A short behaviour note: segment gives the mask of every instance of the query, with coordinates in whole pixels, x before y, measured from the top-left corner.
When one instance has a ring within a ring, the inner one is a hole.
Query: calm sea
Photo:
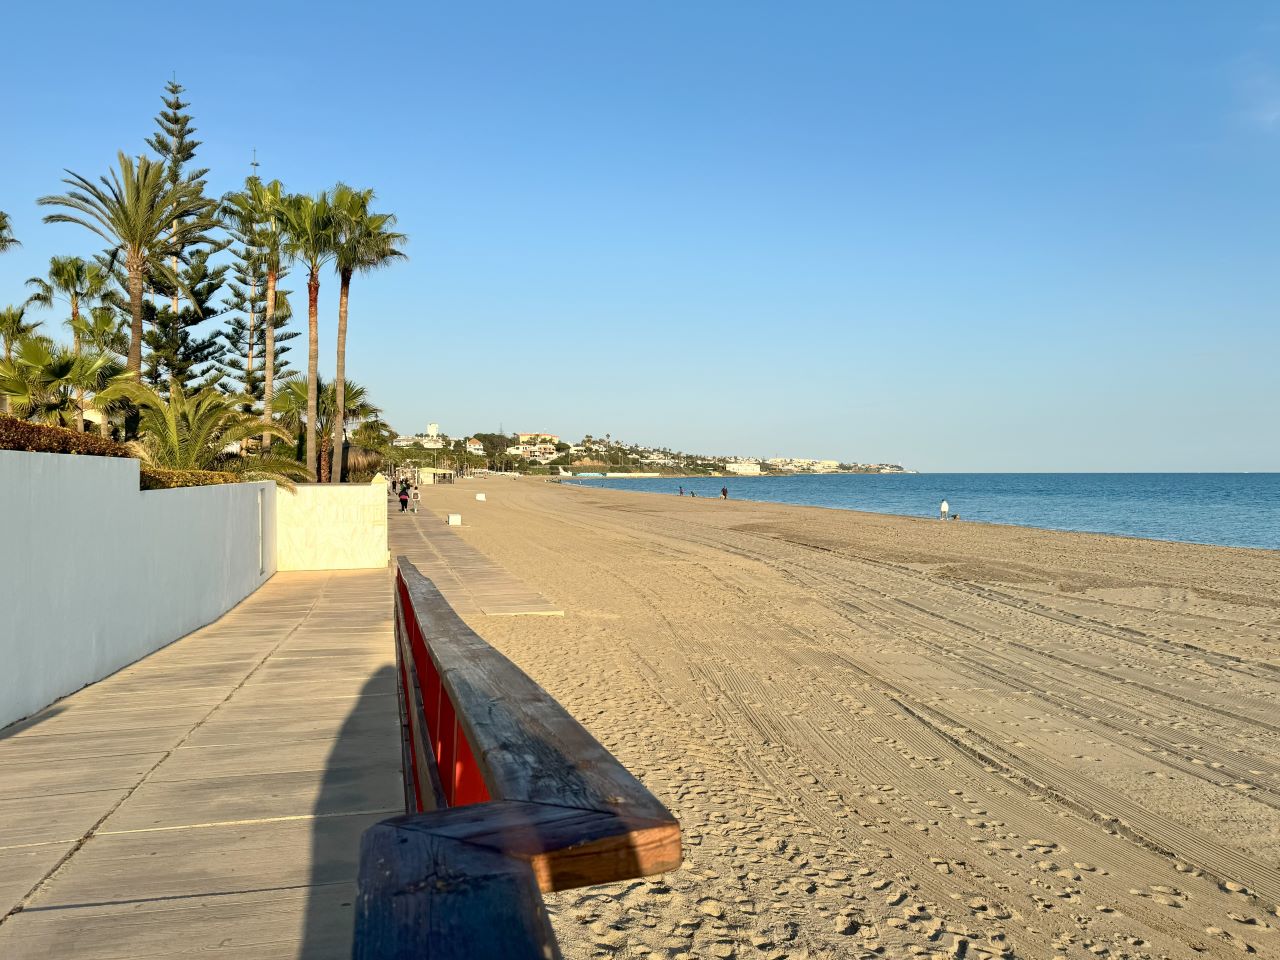
[[[941,500],[947,499],[953,512],[968,520],[1179,541],[1280,550],[1280,473],[1236,474],[1063,474],[977,474],[815,475],[749,478],[641,479],[574,480],[580,484],[673,495],[681,485],[703,497],[719,496],[720,487],[727,485],[732,498],[916,516],[936,517]]]

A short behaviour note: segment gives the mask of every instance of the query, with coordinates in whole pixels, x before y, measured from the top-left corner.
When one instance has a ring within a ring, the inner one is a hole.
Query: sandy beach
[[[549,898],[566,957],[1195,957],[1280,956],[1280,554],[732,501],[693,500],[492,477],[424,490],[424,509],[463,512],[462,537],[566,611],[561,617],[474,617],[471,624],[561,701],[673,810],[686,832],[686,866],[662,880],[578,891]]]

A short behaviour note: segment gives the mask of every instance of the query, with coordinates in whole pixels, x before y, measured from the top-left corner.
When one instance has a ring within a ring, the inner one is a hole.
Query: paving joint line
[[[154,772],[226,703],[231,700],[260,669],[273,654],[305,624],[318,605],[322,594],[333,577],[325,578],[317,595],[301,618],[293,626],[253,667],[220,702],[215,705],[198,721],[190,727],[180,740],[165,752],[120,799],[115,802],[33,886],[13,907],[0,918],[0,927],[18,914],[25,911],[30,902],[70,861],[90,839],[97,835],[98,829],[145,783],[149,780]]]

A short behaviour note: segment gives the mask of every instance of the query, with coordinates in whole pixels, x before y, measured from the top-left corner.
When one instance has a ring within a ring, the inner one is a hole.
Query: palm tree
[[[117,354],[122,356],[127,352],[129,344],[129,336],[124,323],[113,308],[105,306],[91,308],[88,319],[82,317],[75,332],[81,343],[98,352]]]
[[[352,441],[367,451],[382,454],[388,449],[395,435],[389,424],[376,416],[365,420],[351,434]]]
[[[284,239],[283,252],[291,261],[305,263],[308,273],[308,329],[307,412],[305,427],[306,466],[315,474],[318,464],[317,454],[318,352],[318,298],[321,268],[333,258],[334,211],[328,193],[322,192],[314,196],[295,194],[284,198],[279,207],[279,220]]]
[[[164,260],[182,257],[185,250],[195,245],[211,242],[206,232],[214,225],[207,200],[196,182],[185,180],[173,183],[167,179],[165,164],[140,156],[136,162],[122,152],[118,153],[118,169],[96,183],[70,170],[62,182],[71,188],[66,194],[45,196],[36,201],[42,206],[65,207],[70,213],[51,213],[44,218],[45,223],[74,223],[82,226],[108,241],[110,265],[122,258],[126,273],[131,321],[131,335],[126,370],[137,379],[141,379],[144,285],[149,274],[159,276],[173,289],[183,290],[183,284]]]
[[[9,215],[0,210],[0,253],[5,252],[16,246],[20,246],[20,242],[13,237]]]
[[[281,205],[285,197],[283,184],[277,179],[264,184],[258,177],[252,176],[246,179],[245,190],[224,197],[224,207],[236,221],[253,224],[252,243],[262,261],[266,275],[265,317],[264,321],[263,420],[268,424],[272,422],[275,366],[275,334],[277,302],[277,285],[282,276],[285,237],[281,226]],[[264,448],[270,448],[272,433],[264,430],[262,441]]]
[[[30,277],[26,284],[36,289],[29,299],[29,303],[52,308],[59,299],[67,303],[71,311],[69,321],[73,337],[73,352],[78,356],[81,349],[80,330],[82,306],[91,307],[105,294],[111,282],[110,273],[97,263],[89,263],[79,257],[71,256],[63,257],[55,256],[50,259],[48,278]],[[77,429],[83,433],[83,393],[77,399]]]
[[[140,411],[140,439],[131,446],[142,460],[152,466],[168,469],[231,472],[243,481],[270,480],[290,489],[294,480],[305,479],[307,472],[302,464],[290,458],[270,455],[250,456],[232,450],[257,437],[266,429],[282,439],[288,439],[288,433],[274,424],[265,426],[257,416],[243,409],[246,398],[226,394],[209,386],[189,396],[177,385],[171,385],[165,397],[147,385],[125,380],[104,391],[106,400],[127,400]]]
[[[100,306],[91,309],[87,318],[82,316],[75,333],[82,345],[97,353],[120,357],[127,353],[129,340],[126,324],[112,307]],[[110,437],[112,429],[111,419],[113,415],[127,408],[123,401],[105,401],[100,394],[95,394],[93,405],[100,415],[99,432],[104,437]]]
[[[3,360],[7,362],[12,360],[16,348],[40,326],[39,322],[28,322],[24,319],[26,304],[19,306],[8,306],[0,310],[0,341],[3,347]],[[10,413],[9,396],[0,394],[0,413]]]
[[[3,356],[5,360],[11,359],[15,348],[24,340],[33,334],[40,325],[39,321],[29,322],[25,320],[26,303],[20,306],[8,306],[0,310],[0,340],[3,344]]]
[[[368,207],[375,197],[372,190],[356,190],[340,182],[333,191],[334,224],[333,241],[336,269],[340,281],[336,363],[334,383],[335,395],[335,409],[343,409],[345,386],[345,354],[350,283],[355,272],[369,272],[406,256],[398,247],[406,241],[406,236],[391,229],[396,223],[395,215],[371,213]],[[333,421],[331,482],[340,482],[345,422],[339,417]]]
[[[52,425],[69,426],[74,422],[82,431],[85,393],[102,391],[123,372],[118,361],[107,353],[75,353],[72,349],[54,344],[46,337],[31,337],[24,340],[12,357],[0,362],[0,392],[9,402],[12,413],[20,418]]]
[[[345,415],[341,417],[336,416],[338,405],[335,384],[319,380],[318,385],[316,431],[321,440],[322,448],[320,462],[322,482],[328,482],[331,463],[329,446],[333,436],[343,436],[338,430],[333,429],[335,422],[344,432],[346,424],[355,421],[364,421],[378,416],[381,411],[367,400],[367,390],[355,382],[347,382],[343,400]],[[281,425],[299,433],[305,426],[309,384],[302,377],[295,375],[282,380],[278,396]],[[340,467],[341,452],[331,462]]]

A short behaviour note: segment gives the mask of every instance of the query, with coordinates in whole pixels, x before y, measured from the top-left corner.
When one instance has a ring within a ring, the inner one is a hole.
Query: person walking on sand
[[[683,497],[684,493],[684,489],[682,485],[680,485],[678,495],[682,497]]]
[[[940,518],[945,521],[949,519],[949,505],[947,500],[943,499],[940,506]]]
[[[407,512],[409,500],[409,494],[407,485],[401,487],[398,498],[400,503],[400,512],[403,513]]]
[[[727,486],[723,486],[721,490],[721,497],[724,501],[728,499],[728,491]]]
[[[420,495],[419,486],[415,484],[412,488],[410,498],[412,505],[412,512],[416,515],[419,511]]]

